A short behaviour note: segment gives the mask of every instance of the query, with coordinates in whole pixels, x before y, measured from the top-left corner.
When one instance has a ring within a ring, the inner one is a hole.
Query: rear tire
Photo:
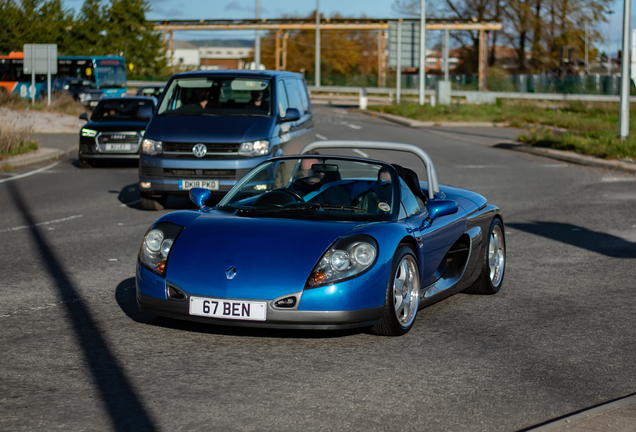
[[[497,218],[492,221],[488,238],[488,243],[481,272],[478,278],[471,286],[464,290],[464,292],[472,294],[490,295],[495,294],[500,290],[503,280],[505,268],[505,257],[506,253],[504,229],[502,221]]]
[[[394,256],[391,274],[388,283],[383,313],[380,323],[372,327],[371,331],[377,334],[389,336],[400,336],[406,334],[413,326],[418,311],[420,296],[420,281],[419,266],[413,250],[407,246],[400,246]]]
[[[140,195],[140,201],[143,209],[151,211],[159,211],[164,209],[167,199],[168,198],[164,196],[160,197],[153,197],[142,195]]]

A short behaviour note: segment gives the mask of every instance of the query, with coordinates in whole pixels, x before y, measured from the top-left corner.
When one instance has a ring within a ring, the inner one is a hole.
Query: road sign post
[[[31,86],[29,90],[32,102],[34,105],[36,92],[35,81],[35,74],[47,74],[47,99],[49,106],[51,99],[51,75],[57,74],[57,44],[23,44],[24,59],[23,70],[24,74],[31,74]]]

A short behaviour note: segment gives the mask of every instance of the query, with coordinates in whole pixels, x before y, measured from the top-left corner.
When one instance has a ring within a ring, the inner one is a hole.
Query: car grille
[[[206,155],[199,159],[233,159],[237,157],[240,144],[236,143],[205,143],[207,150]],[[194,158],[192,150],[197,143],[164,142],[163,142],[163,152],[171,157],[181,157]]]
[[[140,177],[149,178],[159,178],[200,179],[223,180],[240,180],[250,169],[240,169],[236,170],[232,169],[228,170],[202,169],[179,169],[152,167],[140,166]]]
[[[101,132],[98,137],[98,143],[101,144],[138,144],[140,140],[140,136],[134,132]]]

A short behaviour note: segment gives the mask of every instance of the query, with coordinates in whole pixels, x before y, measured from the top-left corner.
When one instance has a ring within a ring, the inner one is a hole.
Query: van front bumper
[[[212,192],[226,193],[246,174],[255,166],[271,157],[271,155],[258,157],[235,159],[224,159],[220,160],[210,159],[173,158],[157,156],[152,156],[141,154],[139,165],[139,174],[140,192],[148,195],[175,194],[187,194],[189,190],[183,188],[183,180],[214,180],[218,185],[218,189],[213,189]]]

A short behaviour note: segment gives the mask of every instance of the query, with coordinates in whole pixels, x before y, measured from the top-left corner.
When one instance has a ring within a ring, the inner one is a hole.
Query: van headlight
[[[139,254],[138,259],[141,264],[149,270],[160,276],[165,277],[168,263],[173,244],[184,227],[168,222],[158,222],[151,227],[144,237]]]
[[[270,150],[269,141],[265,140],[257,140],[259,141],[247,142],[241,143],[239,150],[239,155],[244,156],[249,156],[253,157],[258,156],[263,156],[269,154]]]
[[[152,155],[163,154],[163,149],[162,142],[149,139],[143,139],[142,144],[142,150],[141,150],[143,154]]]

